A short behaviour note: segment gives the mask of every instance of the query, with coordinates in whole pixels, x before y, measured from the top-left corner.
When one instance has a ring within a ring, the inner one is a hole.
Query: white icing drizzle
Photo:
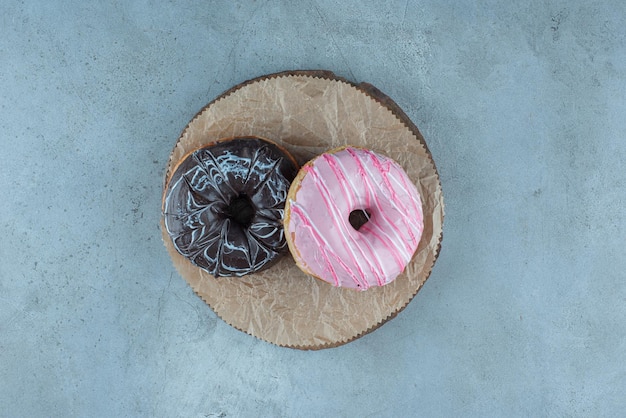
[[[165,225],[176,249],[193,263],[215,276],[239,276],[262,269],[277,257],[287,247],[282,224],[284,205],[290,183],[297,171],[296,166],[273,145],[254,138],[240,138],[195,151],[181,164],[173,175],[166,194],[164,211]],[[248,198],[255,212],[249,225],[241,225],[229,217],[227,208],[232,200],[242,195]]]

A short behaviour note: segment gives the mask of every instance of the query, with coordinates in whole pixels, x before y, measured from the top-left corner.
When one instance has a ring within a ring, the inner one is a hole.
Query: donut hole
[[[357,209],[350,212],[348,219],[351,226],[357,231],[370,220],[371,216],[371,212],[366,209]]]
[[[232,199],[226,209],[226,214],[229,219],[245,228],[250,226],[255,213],[254,207],[248,196],[244,194],[241,194]]]

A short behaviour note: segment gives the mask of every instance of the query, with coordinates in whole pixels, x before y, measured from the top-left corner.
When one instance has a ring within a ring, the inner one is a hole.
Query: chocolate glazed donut
[[[285,202],[290,185],[298,170],[295,160],[284,150],[274,143],[255,137],[244,137],[220,141],[194,151],[185,157],[175,170],[166,187],[164,198],[164,217],[166,229],[177,251],[197,266],[216,276],[241,276],[267,268],[287,248],[282,223]]]

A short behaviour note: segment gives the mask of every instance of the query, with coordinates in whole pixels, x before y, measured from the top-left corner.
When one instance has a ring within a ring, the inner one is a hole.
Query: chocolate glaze
[[[282,222],[285,202],[290,185],[297,172],[297,166],[289,156],[276,145],[258,138],[246,137],[220,142],[194,151],[178,166],[166,187],[164,210],[165,225],[177,251],[187,258],[195,265],[215,276],[241,276],[267,268],[287,247]]]

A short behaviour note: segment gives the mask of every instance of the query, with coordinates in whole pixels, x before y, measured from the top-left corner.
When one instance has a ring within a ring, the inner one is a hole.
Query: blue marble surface
[[[626,406],[626,212],[626,3],[619,1],[464,2],[460,1],[162,1],[31,1],[0,3],[0,347],[0,416],[308,417],[495,416],[623,416]],[[316,352],[303,352],[273,346],[235,330],[216,317],[177,274],[161,242],[159,223],[163,169],[175,140],[189,119],[216,95],[245,79],[288,69],[327,69],[351,80],[372,83],[395,100],[422,131],[438,166],[447,203],[442,252],[429,280],[407,309],[379,330],[343,347]]]

